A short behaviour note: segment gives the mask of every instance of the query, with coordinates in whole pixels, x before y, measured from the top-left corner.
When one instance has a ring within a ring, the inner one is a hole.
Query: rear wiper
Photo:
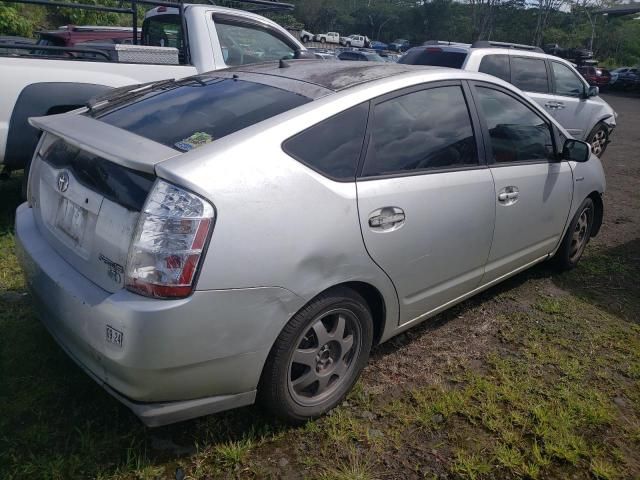
[[[104,94],[93,97],[84,105],[91,111],[96,108],[107,104],[117,97],[119,102],[128,100],[145,93],[152,88],[161,87],[175,83],[176,79],[166,79],[168,80],[157,81],[121,87],[110,90]]]

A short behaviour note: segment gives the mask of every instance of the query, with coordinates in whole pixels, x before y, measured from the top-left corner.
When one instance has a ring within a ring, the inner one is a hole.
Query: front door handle
[[[519,191],[517,187],[513,186],[509,186],[504,188],[499,192],[498,196],[498,200],[501,204],[506,205],[511,205],[517,202],[519,195]]]
[[[377,231],[386,231],[395,230],[401,227],[405,221],[405,213],[400,207],[384,207],[371,212],[368,222],[370,228]]]
[[[517,192],[505,193],[503,192],[498,195],[498,199],[503,202],[514,199],[518,199],[518,194]]]

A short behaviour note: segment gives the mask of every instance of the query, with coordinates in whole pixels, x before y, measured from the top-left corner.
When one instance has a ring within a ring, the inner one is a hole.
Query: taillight
[[[149,196],[141,213],[130,249],[127,264],[126,284],[128,289],[142,295],[159,298],[182,298],[191,294],[196,276],[214,221],[214,210],[212,205],[201,197],[161,180],[157,180]]]

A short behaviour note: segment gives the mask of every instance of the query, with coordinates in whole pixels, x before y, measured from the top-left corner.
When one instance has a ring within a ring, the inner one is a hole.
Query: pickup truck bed
[[[138,63],[121,63],[71,57],[67,59],[34,55],[0,56],[0,115],[0,163],[10,170],[28,166],[39,136],[39,132],[28,124],[28,117],[66,112],[83,105],[91,98],[115,87],[173,78],[180,78],[200,73],[263,60],[274,60],[268,55],[303,56],[306,50],[301,43],[275,22],[256,14],[245,11],[201,4],[185,4],[181,21],[178,8],[163,6],[150,9],[145,16],[145,22],[156,22],[154,32],[166,25],[168,34],[176,36],[175,29],[182,23],[187,25],[188,55],[181,56],[190,60],[190,65],[165,65]],[[151,46],[171,46],[156,38],[149,42]],[[254,45],[246,45],[245,38],[255,38]],[[144,42],[145,28],[143,23],[142,36]],[[273,45],[281,49],[273,53]]]

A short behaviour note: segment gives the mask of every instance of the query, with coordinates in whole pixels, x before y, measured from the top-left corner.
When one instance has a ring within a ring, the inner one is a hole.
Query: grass
[[[448,346],[446,361],[426,363],[430,350],[423,350],[424,365],[418,362],[406,368],[421,370],[428,364],[438,382],[388,382],[381,387],[370,375],[358,383],[344,404],[325,417],[294,429],[277,423],[252,407],[157,429],[148,429],[77,368],[50,338],[33,313],[13,251],[13,209],[18,202],[19,178],[0,184],[0,470],[1,479],[104,479],[305,478],[327,480],[369,480],[385,478],[587,478],[610,479],[640,478],[640,306],[635,295],[640,267],[637,261],[637,241],[610,252],[591,248],[578,270],[556,277],[541,268],[458,308],[449,323],[491,320],[479,361],[471,362],[464,346]],[[415,343],[426,336],[446,335],[436,327],[412,333]],[[401,357],[407,344],[385,355]]]

